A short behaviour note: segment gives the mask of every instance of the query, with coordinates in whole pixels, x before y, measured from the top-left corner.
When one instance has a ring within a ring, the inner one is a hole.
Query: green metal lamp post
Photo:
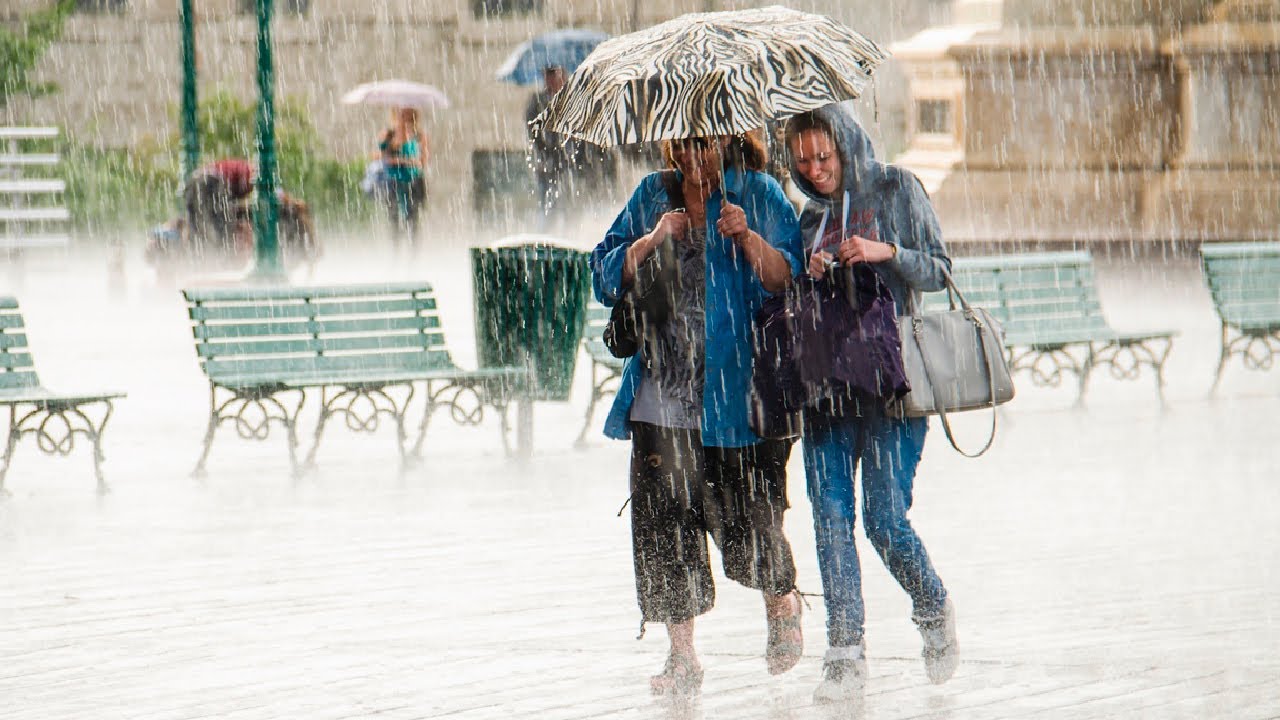
[[[184,181],[199,166],[199,136],[197,120],[197,110],[198,106],[196,56],[194,30],[193,0],[181,0],[179,11],[180,33],[180,47],[182,67],[181,108],[182,166],[182,177]]]
[[[277,176],[274,124],[274,75],[272,54],[271,25],[273,0],[256,0],[258,65],[257,76],[260,95],[257,116],[257,143],[259,158],[257,189],[258,204],[255,216],[256,254],[255,279],[266,282],[283,280],[285,276],[280,255],[277,233],[278,200],[276,196]]]

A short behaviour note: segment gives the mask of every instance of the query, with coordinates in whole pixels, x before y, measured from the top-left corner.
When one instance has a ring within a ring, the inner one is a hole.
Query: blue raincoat
[[[756,444],[760,439],[748,426],[748,395],[752,366],[751,332],[755,315],[769,294],[733,240],[716,231],[724,195],[719,189],[707,199],[705,384],[700,438],[705,446],[740,447]],[[624,290],[620,282],[627,249],[635,241],[650,232],[671,206],[659,172],[645,176],[603,239],[591,253],[594,295],[605,305],[611,307]],[[728,201],[744,209],[749,227],[785,256],[793,275],[800,273],[802,250],[796,213],[777,182],[763,173],[726,169],[722,187],[728,189]],[[643,369],[635,356],[626,363],[617,395],[605,423],[604,435],[616,439],[630,438],[629,417]]]

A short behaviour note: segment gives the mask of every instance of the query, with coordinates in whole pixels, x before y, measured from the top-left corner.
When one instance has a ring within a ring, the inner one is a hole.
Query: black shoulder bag
[[[603,332],[603,341],[612,355],[619,358],[631,357],[639,351],[647,332],[659,326],[669,318],[676,304],[676,295],[679,289],[678,274],[678,262],[672,241],[668,238],[661,243],[656,251],[637,268],[633,284],[618,299],[612,309],[610,318]],[[685,202],[680,182],[674,170],[664,170],[660,175],[671,204],[671,210],[684,210]]]

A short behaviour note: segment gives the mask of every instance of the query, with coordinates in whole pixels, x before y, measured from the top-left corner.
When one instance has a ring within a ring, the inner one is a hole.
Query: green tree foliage
[[[4,107],[10,98],[19,95],[36,96],[49,93],[56,88],[50,83],[34,83],[30,76],[39,60],[51,43],[60,36],[65,20],[75,8],[76,0],[58,0],[48,8],[32,13],[18,21],[14,29],[0,27],[0,107]]]

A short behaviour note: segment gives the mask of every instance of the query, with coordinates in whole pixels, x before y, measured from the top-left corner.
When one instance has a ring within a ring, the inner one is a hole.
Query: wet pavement
[[[17,453],[0,517],[0,719],[357,718],[1280,718],[1280,372],[1250,373],[1233,363],[1214,402],[1205,398],[1217,359],[1219,327],[1194,261],[1106,261],[1099,266],[1103,307],[1117,328],[1170,327],[1180,330],[1168,366],[1167,408],[1161,409],[1150,377],[1123,383],[1098,374],[1084,408],[1073,408],[1073,388],[1038,389],[1019,378],[1019,397],[1000,414],[996,444],[978,461],[956,455],[935,423],[919,472],[913,517],[957,606],[963,663],[950,683],[932,687],[925,676],[907,599],[863,542],[870,677],[863,704],[815,708],[810,699],[825,648],[821,599],[805,613],[806,656],[793,672],[774,678],[765,671],[763,609],[759,596],[718,576],[718,606],[697,625],[707,680],[700,701],[678,705],[648,697],[647,676],[662,666],[666,633],[654,626],[639,642],[627,520],[615,516],[626,495],[627,445],[596,438],[583,450],[573,447],[587,398],[582,367],[571,402],[536,407],[535,456],[527,464],[503,457],[495,417],[472,429],[435,418],[419,465],[401,474],[389,428],[370,438],[333,428],[319,454],[319,471],[293,481],[281,435],[259,444],[220,435],[203,481],[188,477],[199,451],[209,401],[177,292],[158,289],[134,266],[124,296],[112,299],[103,267],[88,258],[69,274],[36,263],[20,295],[44,384],[60,388],[127,389],[106,434],[108,495],[97,497],[86,446],[67,459],[45,457],[27,439]],[[460,364],[474,363],[470,280],[465,249],[455,246],[400,263],[350,247],[333,251],[319,267],[317,281],[423,278],[437,284],[447,334]],[[821,592],[799,453],[795,453],[787,519],[803,591]],[[974,412],[957,419],[960,442],[979,445],[988,417]]]

